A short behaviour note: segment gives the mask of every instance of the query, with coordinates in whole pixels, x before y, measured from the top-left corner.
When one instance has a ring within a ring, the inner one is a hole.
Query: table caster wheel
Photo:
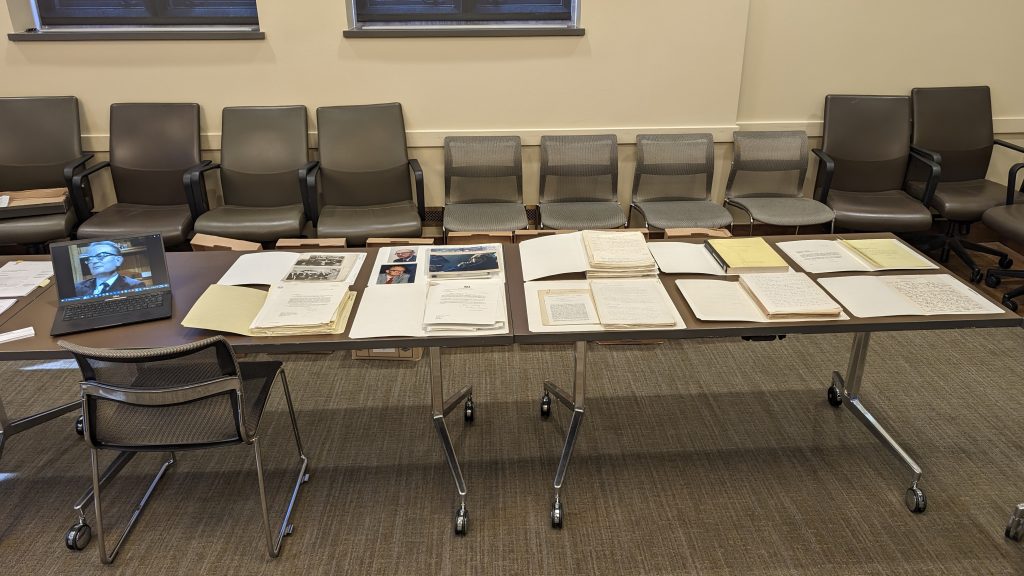
[[[999,268],[1004,269],[1008,269],[1012,267],[1014,262],[1009,256],[1001,256],[998,262]]]
[[[842,405],[843,401],[842,395],[837,387],[833,385],[828,388],[827,395],[828,401],[830,405],[834,407],[838,407]]]
[[[546,419],[550,416],[551,412],[552,401],[551,397],[549,393],[545,392],[541,400],[540,407],[540,413],[541,417]]]
[[[1019,519],[1013,519],[1006,528],[1004,533],[1005,537],[1014,541],[1020,542],[1024,536],[1024,523]]]
[[[1018,310],[1018,306],[1017,302],[1012,299],[1008,298],[1004,296],[1002,299],[1002,303],[1004,307],[1005,307],[1011,311],[1015,312]]]
[[[84,436],[84,417],[80,415],[76,420],[75,425],[75,432],[80,436]]]
[[[970,277],[970,283],[977,283],[981,281],[983,276],[983,272],[980,269],[976,268],[972,270]]]
[[[550,513],[551,525],[553,529],[561,529],[563,526],[564,510],[560,502],[556,501],[553,505]]]
[[[66,532],[65,542],[66,546],[69,550],[78,551],[84,550],[91,538],[91,529],[89,525],[81,521],[75,524]]]
[[[998,287],[1001,283],[1001,278],[993,274],[987,274],[985,278],[985,282],[986,286],[993,288]]]
[[[474,421],[474,404],[471,396],[466,399],[464,406],[464,418],[465,422],[470,423]]]
[[[927,500],[924,493],[919,488],[913,487],[907,490],[905,494],[905,504],[910,511],[916,514],[922,513],[926,510],[927,504]]]
[[[461,507],[457,510],[454,527],[455,534],[459,536],[465,536],[468,529],[468,514],[465,507]]]

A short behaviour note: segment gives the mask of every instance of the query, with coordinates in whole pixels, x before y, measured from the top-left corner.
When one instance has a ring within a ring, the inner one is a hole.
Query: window
[[[351,25],[345,36],[408,35],[512,35],[518,32],[523,34],[544,32],[581,35],[583,30],[577,27],[579,0],[349,0]],[[391,32],[380,35],[373,32]]]
[[[81,26],[114,25],[146,26],[153,25],[173,26],[192,25],[230,25],[249,26],[258,25],[256,0],[35,0],[40,28],[56,26]]]

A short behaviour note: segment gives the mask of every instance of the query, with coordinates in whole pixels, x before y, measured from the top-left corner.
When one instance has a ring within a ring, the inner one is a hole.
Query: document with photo
[[[447,278],[488,278],[501,276],[503,272],[501,244],[484,244],[482,245],[450,246],[434,246],[429,248],[429,275],[434,279]]]
[[[303,253],[268,251],[241,255],[217,283],[223,285],[272,285],[281,281],[318,282],[353,282],[358,275],[362,263],[366,256],[365,252],[331,253]]]
[[[369,285],[419,284],[425,276],[422,272],[424,265],[426,251],[428,247],[422,246],[405,246],[389,247],[385,246],[379,249],[370,274]]]

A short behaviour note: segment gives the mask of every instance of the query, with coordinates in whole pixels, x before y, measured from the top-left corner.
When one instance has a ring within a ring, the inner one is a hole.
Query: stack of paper
[[[487,244],[470,246],[438,246],[429,248],[429,273],[432,278],[484,278],[497,277],[502,273],[500,244]]]
[[[785,261],[762,237],[747,237],[745,238],[713,238],[705,241],[705,245],[708,251],[727,274],[738,274],[784,272],[790,269]]]
[[[870,317],[914,315],[969,314],[993,314],[1005,312],[1001,307],[994,304],[957,279],[947,274],[927,274],[923,275],[855,276],[824,278],[818,281],[827,290],[855,316],[864,318]]]
[[[740,275],[739,282],[750,294],[762,312],[770,319],[783,319],[806,318],[822,319],[837,318],[842,312],[842,308],[835,302],[809,277],[801,273],[765,273],[759,274]]]
[[[660,281],[654,278],[614,279],[529,282],[524,285],[529,327],[531,332],[570,332],[616,330],[638,330],[660,328],[685,328],[683,321]]]
[[[902,269],[934,269],[938,267],[908,247],[902,241],[892,238],[887,239],[835,240],[806,240],[782,242],[776,245],[788,255],[805,271],[817,274],[853,271],[872,271]]]
[[[216,284],[209,286],[182,321],[182,326],[252,336],[321,334],[341,334],[345,329],[355,296],[347,283],[282,283],[271,286],[270,292],[244,287]]]
[[[636,279],[632,280],[596,280],[591,282],[591,289],[598,317],[603,327],[610,330],[623,330],[668,327],[675,326],[674,307],[667,298],[662,283],[656,279]]]
[[[583,231],[582,238],[588,265],[587,278],[609,278],[657,276],[657,265],[641,232],[617,232]]]
[[[506,322],[504,302],[504,284],[497,282],[432,282],[428,287],[423,317],[423,328],[426,332],[451,331],[476,331],[503,328]]]
[[[5,264],[0,270],[0,297],[16,298],[27,295],[40,285],[45,285],[53,274],[52,264],[48,261],[12,261]]]

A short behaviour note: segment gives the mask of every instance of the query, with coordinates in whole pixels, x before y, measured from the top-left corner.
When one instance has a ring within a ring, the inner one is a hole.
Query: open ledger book
[[[529,327],[532,332],[564,332],[618,330],[636,330],[686,327],[660,280],[647,278],[527,282],[525,286],[525,292]]]
[[[525,241],[519,244],[524,280],[529,281],[555,275],[585,272],[589,278],[607,278],[653,276],[657,274],[656,265],[641,232],[617,232],[583,231],[541,237]]]
[[[895,238],[875,239],[802,240],[777,243],[777,247],[791,257],[804,271],[817,274],[836,272],[893,270],[900,269],[936,269],[936,265],[917,253]]]
[[[313,284],[289,282],[281,282],[271,286],[269,292],[251,288],[216,284],[209,286],[182,321],[182,326],[253,336],[312,335],[317,334],[341,334],[347,325],[355,297],[347,283],[329,283]]]
[[[799,273],[742,274],[737,282],[713,279],[677,279],[676,284],[696,317],[704,321],[736,321],[759,322],[806,321],[838,319],[848,319],[841,307],[808,277]]]

